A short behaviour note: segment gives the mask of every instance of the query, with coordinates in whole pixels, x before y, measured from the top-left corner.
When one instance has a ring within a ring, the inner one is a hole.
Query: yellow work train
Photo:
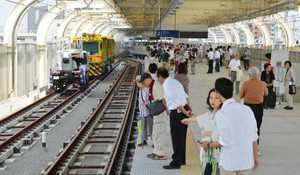
[[[82,42],[82,46],[83,50],[87,52],[88,58],[88,63],[90,68],[89,71],[89,76],[92,77],[99,76],[104,73],[108,71],[108,69],[111,65],[113,63],[113,59],[115,55],[115,43],[114,39],[108,36],[102,36],[99,34],[88,34],[84,33],[81,37],[76,37],[73,39],[74,47],[76,50],[78,44],[81,40]]]

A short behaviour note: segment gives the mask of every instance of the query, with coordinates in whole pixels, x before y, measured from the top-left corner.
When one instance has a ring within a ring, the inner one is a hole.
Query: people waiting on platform
[[[271,68],[271,64],[267,63],[264,66],[264,71],[262,71],[260,79],[262,79],[260,80],[266,82],[268,90],[268,95],[264,97],[264,108],[267,109],[268,107],[273,108],[276,106],[272,107],[274,106],[270,104],[267,104],[267,100],[268,98],[268,103],[272,102],[270,100],[269,102],[268,96],[269,96],[273,93],[273,86],[275,79],[274,73],[273,72]],[[276,99],[275,97],[274,102]]]
[[[197,122],[199,126],[199,127],[203,129],[202,136],[202,140],[210,142],[211,140],[214,142],[218,141],[219,137],[218,129],[217,128],[215,119],[215,115],[220,109],[222,105],[222,104],[219,98],[215,89],[211,89],[208,94],[206,101],[209,111],[205,113],[201,114],[196,117],[186,118],[181,121],[182,123],[187,125],[191,122]],[[205,156],[205,152],[202,146],[200,149],[200,160],[202,164]],[[219,154],[220,150],[218,149],[214,149],[214,157],[215,155],[217,162],[219,159]]]
[[[271,65],[271,53],[266,53],[265,56],[267,63],[269,63]],[[271,69],[273,72],[273,66],[271,66]]]
[[[285,61],[284,65],[285,66],[283,67],[287,69],[285,75],[284,82],[286,98],[287,102],[287,106],[285,107],[284,108],[284,109],[289,110],[293,110],[293,98],[294,94],[290,94],[289,91],[289,85],[294,83],[295,85],[296,83],[296,79],[294,71],[291,67],[292,67],[292,63],[289,61]]]
[[[229,48],[230,47],[228,47],[225,52],[224,66],[225,64],[227,70],[229,63],[231,59],[231,54]]]
[[[169,49],[166,50],[165,49],[163,54],[162,61],[162,66],[167,69],[168,69],[169,65],[169,60],[170,56],[169,53]]]
[[[138,87],[140,88],[139,91],[139,112],[141,119],[142,132],[141,139],[141,143],[137,144],[138,147],[145,146],[147,146],[148,135],[147,126],[147,119],[150,118],[148,109],[147,105],[149,104],[148,97],[149,88],[145,87],[142,83],[139,82],[141,78],[141,75],[138,75],[136,78],[136,82]]]
[[[231,60],[228,67],[228,76],[232,78],[231,79],[232,83],[236,82],[235,85],[235,89],[236,95],[239,95],[239,83],[241,82],[237,81],[237,72],[240,68],[241,70],[241,64],[239,58],[239,54],[240,53],[236,52],[234,59]]]
[[[213,73],[213,65],[214,55],[213,48],[210,48],[208,54],[208,70],[207,74],[209,74]]]
[[[267,84],[259,79],[260,73],[259,74],[259,69],[256,67],[251,67],[249,71],[249,77],[251,78],[243,83],[240,95],[240,99],[244,99],[244,104],[250,107],[252,110],[254,114],[256,120],[257,126],[258,131],[257,132],[258,136],[260,136],[260,128],[262,123],[264,106],[263,103],[264,96],[267,96],[268,94]],[[258,145],[259,143],[259,138],[257,141]]]
[[[199,44],[198,51],[198,60],[196,60],[196,63],[199,63],[197,62],[202,63],[203,55],[203,48],[202,44]]]
[[[250,175],[252,166],[254,170],[259,167],[259,162],[257,140],[258,139],[256,122],[252,111],[249,107],[236,102],[232,97],[233,91],[233,83],[229,79],[223,78],[218,78],[215,83],[215,87],[217,94],[219,98],[223,104],[221,109],[217,112],[215,116],[216,124],[218,129],[219,137],[218,141],[211,143],[207,141],[203,141],[201,145],[205,150],[208,148],[217,148],[222,147],[220,152],[219,163],[220,173],[221,175],[236,174]]]
[[[157,71],[157,79],[163,84],[165,96],[166,103],[168,108],[167,112],[170,117],[170,121],[171,137],[173,149],[172,161],[167,165],[163,166],[164,169],[179,169],[181,166],[186,164],[186,142],[187,126],[181,123],[181,120],[188,117],[191,117],[192,111],[187,94],[186,94],[182,85],[180,82],[170,77],[167,69],[161,67]]]
[[[244,61],[244,66],[245,70],[248,70],[249,68],[249,62],[251,58],[251,52],[250,52],[248,47],[245,47],[245,49],[242,54]]]
[[[174,79],[178,80],[182,85],[184,88],[184,92],[185,90],[186,94],[189,94],[188,85],[189,87],[189,77],[187,76],[188,72],[188,69],[186,64],[184,63],[180,63],[178,66],[178,71],[176,75],[175,73]]]
[[[170,61],[170,65],[169,70],[173,70],[174,64],[175,55],[174,52],[174,47],[173,46],[169,48]]]
[[[191,56],[191,62],[190,60],[191,70],[191,74],[195,74],[195,71],[196,67],[195,69],[196,64],[195,57],[193,56]]]
[[[220,72],[220,59],[221,55],[219,51],[219,50],[218,46],[216,49],[215,47],[215,54],[214,52],[215,58],[215,72]]]
[[[150,74],[153,80],[154,79],[156,82],[157,80],[156,73],[158,66],[157,68],[157,64],[153,63],[149,64],[149,65],[148,69]]]
[[[155,116],[150,116],[151,119],[153,117],[153,126],[152,139],[154,147],[152,153],[148,154],[147,157],[156,160],[163,160],[167,159],[167,156],[165,150],[165,143],[166,127],[166,123],[165,125],[167,114],[165,110],[164,112],[160,114]],[[167,108],[166,103],[164,97],[164,90],[161,84],[157,81],[156,81],[147,75],[149,75],[148,73],[144,73],[141,77],[140,81],[139,82],[143,84],[145,87],[149,87],[149,92],[153,93],[152,94],[153,99],[151,101],[153,102],[157,100],[161,100],[167,110]]]

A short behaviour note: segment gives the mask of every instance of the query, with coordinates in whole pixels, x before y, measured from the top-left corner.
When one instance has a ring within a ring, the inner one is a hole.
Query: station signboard
[[[169,37],[178,38],[180,36],[180,32],[177,30],[157,30],[156,32],[156,36],[159,37]]]

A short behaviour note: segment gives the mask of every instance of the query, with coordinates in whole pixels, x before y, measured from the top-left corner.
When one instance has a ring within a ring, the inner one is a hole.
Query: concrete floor
[[[299,174],[300,170],[300,152],[299,148],[300,140],[300,104],[294,104],[294,110],[290,111],[284,110],[283,108],[286,104],[281,105],[276,105],[276,110],[264,110],[264,116],[261,128],[261,136],[259,148],[261,154],[260,159],[260,168],[251,174],[258,175],[292,175]],[[198,114],[205,113],[207,110],[206,100],[209,90],[214,87],[214,83],[217,78],[224,77],[228,77],[226,68],[222,67],[220,73],[206,74],[207,70],[207,65],[203,63],[196,65],[196,75],[189,75],[190,83],[189,88],[191,104],[194,114]],[[190,124],[194,140],[199,140],[201,131],[197,124],[195,123]],[[248,72],[244,72],[244,76],[247,81],[249,79]],[[234,99],[239,102],[241,101],[238,97],[234,95]],[[173,72],[170,76],[174,76]],[[197,145],[199,150],[199,144],[195,144]],[[242,84],[241,82],[240,87],[241,89]]]

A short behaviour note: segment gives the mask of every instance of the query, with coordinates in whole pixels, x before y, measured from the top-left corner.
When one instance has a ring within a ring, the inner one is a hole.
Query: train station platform
[[[288,111],[283,109],[286,103],[280,104],[282,105],[276,104],[276,109],[264,109],[264,116],[261,128],[261,133],[259,149],[261,154],[260,159],[260,165],[258,169],[252,172],[253,175],[287,175],[298,174],[300,171],[300,151],[298,146],[300,143],[300,103],[294,103],[294,110],[290,110]],[[148,140],[148,146],[144,147],[136,147],[131,172],[132,175],[138,175],[142,174],[147,175],[165,175],[169,174],[176,175],[197,175],[201,174],[201,167],[199,159],[199,150],[200,146],[196,141],[201,139],[201,131],[197,123],[190,123],[186,144],[187,144],[186,165],[177,170],[165,170],[161,167],[168,164],[171,161],[172,149],[170,134],[169,122],[167,122],[167,136],[166,143],[168,159],[166,160],[154,160],[147,158],[147,154],[151,153],[152,149],[151,148],[152,142]],[[220,73],[206,74],[207,70],[207,65],[204,63],[198,63],[196,66],[196,74],[194,75],[189,74],[190,83],[189,86],[189,96],[194,115],[201,114],[207,112],[206,98],[210,89],[214,87],[214,83],[217,78],[223,77],[227,77],[227,71],[224,67],[220,68]],[[244,72],[244,81],[249,80],[248,72]],[[234,94],[233,98],[238,102],[242,101]],[[174,78],[174,71],[170,72],[170,76]],[[139,139],[136,143],[140,143]],[[242,81],[240,88],[242,87]]]

